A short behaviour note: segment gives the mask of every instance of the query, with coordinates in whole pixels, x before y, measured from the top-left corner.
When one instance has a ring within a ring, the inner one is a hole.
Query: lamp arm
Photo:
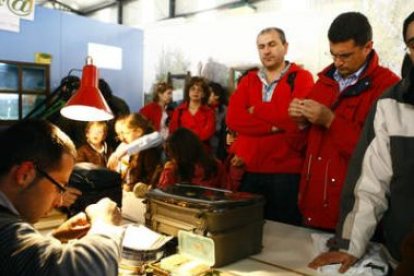
[[[48,103],[49,103],[50,106],[62,98],[62,93],[60,93],[62,88],[65,84],[66,83],[61,83],[58,87],[41,102],[32,109],[23,119],[23,120],[31,118],[37,111]],[[53,102],[52,100],[53,98]]]
[[[61,89],[68,83],[66,82],[62,82],[64,83],[60,83],[60,85],[52,91],[52,93],[48,95],[45,99],[33,108],[23,119],[27,119],[32,117],[37,111],[48,103],[48,107],[50,107],[54,105],[54,104],[62,99],[63,95]],[[73,68],[72,69],[71,68],[66,76],[67,77],[71,76],[72,72],[77,71],[82,72],[82,69]],[[38,114],[37,119],[38,117],[43,114]],[[44,113],[46,112],[47,108],[45,108]]]

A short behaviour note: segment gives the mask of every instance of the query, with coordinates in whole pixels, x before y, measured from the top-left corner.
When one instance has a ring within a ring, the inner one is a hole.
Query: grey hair
[[[282,29],[275,27],[267,27],[269,28],[262,29],[257,36],[257,38],[262,35],[266,33],[275,32],[277,32],[279,35],[280,39],[283,44],[286,44],[287,41],[286,38],[284,31]]]

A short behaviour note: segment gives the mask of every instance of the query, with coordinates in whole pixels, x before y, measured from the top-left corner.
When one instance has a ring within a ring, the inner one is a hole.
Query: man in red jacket
[[[305,139],[305,134],[288,116],[287,108],[293,98],[305,98],[313,85],[313,80],[310,73],[293,63],[285,61],[288,45],[283,30],[276,28],[268,28],[261,31],[257,38],[257,47],[263,67],[259,70],[251,71],[242,78],[230,100],[226,121],[229,128],[238,134],[236,141],[232,144],[230,151],[235,154],[235,160],[243,160],[246,170],[239,190],[263,194],[266,201],[264,218],[294,224],[301,224],[301,219],[297,204],[297,198],[300,173],[303,163],[302,151]]]
[[[304,223],[309,226],[333,230],[338,220],[340,196],[349,161],[358,140],[362,128],[368,113],[374,101],[389,87],[398,81],[398,77],[389,70],[379,65],[377,53],[373,50],[372,30],[367,18],[363,14],[354,12],[340,14],[331,24],[328,35],[333,63],[318,74],[319,78],[306,100],[297,99],[293,100],[289,108],[289,114],[301,127],[309,124],[309,135],[305,163],[302,173],[299,194],[299,206],[304,219]]]

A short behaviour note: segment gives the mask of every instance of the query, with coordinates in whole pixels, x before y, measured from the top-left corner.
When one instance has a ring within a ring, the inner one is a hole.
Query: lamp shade
[[[92,58],[88,57],[86,60],[86,64],[83,68],[82,76],[80,86],[73,96],[68,100],[65,106],[61,109],[60,113],[67,118],[80,121],[100,121],[112,119],[114,116],[98,87],[98,81],[99,77],[97,68],[92,63]]]

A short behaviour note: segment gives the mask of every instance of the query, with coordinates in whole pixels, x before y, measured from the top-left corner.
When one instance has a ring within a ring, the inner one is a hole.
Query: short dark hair
[[[357,46],[364,46],[368,42],[372,40],[372,29],[370,24],[366,16],[361,13],[357,12],[348,12],[341,14],[335,18],[330,27],[328,33],[328,38],[330,42],[335,43],[344,42],[349,40],[353,40]]]
[[[286,44],[287,41],[286,38],[284,31],[282,29],[275,27],[269,27],[260,31],[257,37],[266,33],[273,32],[277,32],[279,35],[280,39],[283,44]]]
[[[412,61],[409,55],[408,54],[404,54],[406,55],[404,56],[401,68],[401,77],[404,78],[408,76],[413,64],[412,65]]]
[[[208,101],[210,94],[210,90],[207,82],[204,78],[196,76],[193,77],[192,76],[186,85],[184,91],[184,101],[189,102],[190,99],[189,94],[190,88],[195,85],[199,85],[203,91],[204,93],[204,95],[201,100],[202,104],[205,105],[209,102]]]
[[[26,161],[32,161],[44,170],[50,170],[59,168],[63,154],[66,153],[76,157],[76,149],[71,139],[62,131],[56,126],[45,120],[39,120],[30,119],[17,122],[0,133],[0,150],[1,154],[0,161],[0,174],[2,175],[8,172],[14,166]]]
[[[403,36],[404,42],[408,42],[406,41],[407,37],[406,39],[406,34],[409,24],[413,22],[414,20],[414,12],[413,12],[404,20],[403,25]]]
[[[215,82],[209,82],[209,85],[213,94],[219,97],[219,106],[221,107],[228,104],[228,93],[226,89],[220,84]]]
[[[113,95],[112,89],[111,88],[109,84],[104,79],[100,78],[98,82],[98,87],[102,94],[105,99],[105,100],[109,100]]]

